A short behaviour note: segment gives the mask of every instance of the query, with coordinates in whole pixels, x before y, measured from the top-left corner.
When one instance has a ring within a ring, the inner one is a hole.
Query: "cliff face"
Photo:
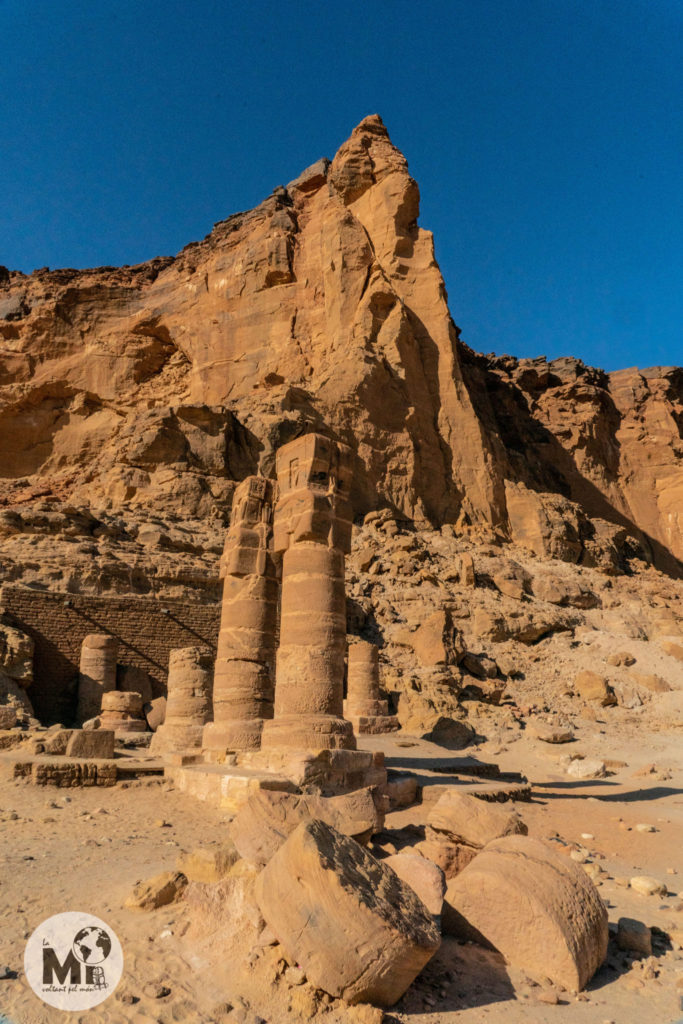
[[[177,256],[133,267],[0,274],[0,496],[10,537],[23,530],[9,513],[26,517],[37,501],[95,510],[101,518],[123,513],[141,521],[179,519],[224,522],[235,482],[259,468],[270,473],[276,447],[310,428],[331,432],[357,452],[355,513],[386,505],[421,526],[453,523],[457,530],[515,539],[576,562],[634,535],[645,553],[672,571],[683,556],[683,440],[683,370],[665,369],[604,374],[572,360],[486,360],[459,344],[429,232],[418,227],[419,191],[378,116],[360,123],[331,163],[322,159],[251,211],[231,217]]]

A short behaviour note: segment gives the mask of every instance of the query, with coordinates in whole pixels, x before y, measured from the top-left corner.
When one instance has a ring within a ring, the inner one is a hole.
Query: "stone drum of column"
[[[377,733],[393,731],[399,727],[397,718],[388,714],[388,701],[380,698],[379,673],[379,651],[376,644],[354,637],[348,644],[347,698],[344,704],[345,717],[351,721],[356,733]]]
[[[155,732],[150,745],[150,751],[154,753],[181,751],[201,748],[203,729],[211,713],[213,657],[208,649],[200,647],[188,647],[172,650],[169,657],[168,690],[165,722]]]
[[[77,719],[79,724],[99,715],[102,703],[103,694],[116,688],[118,641],[115,637],[105,634],[89,634],[83,640],[81,649],[78,684],[78,696]]]
[[[350,551],[352,519],[350,492],[353,453],[349,448],[323,436],[311,433],[284,446],[275,455],[279,494],[274,515],[274,552],[283,552],[280,639],[276,663],[276,683],[274,720],[264,724],[263,747],[294,747],[306,750],[332,748],[356,749],[352,726],[343,719],[343,683],[346,648],[345,555]]]
[[[147,724],[143,714],[142,705],[142,699],[139,693],[135,691],[120,691],[116,690],[105,693],[102,698],[102,709],[99,716],[101,729],[112,730],[118,733],[147,732]]]
[[[226,539],[221,569],[224,585],[220,627],[213,690],[213,720],[204,729],[203,745],[205,750],[219,757],[228,752],[260,749],[263,721],[273,717],[274,673],[277,629],[278,583],[272,547],[272,522],[274,482],[261,477],[252,476],[244,480],[235,491],[230,527]]]

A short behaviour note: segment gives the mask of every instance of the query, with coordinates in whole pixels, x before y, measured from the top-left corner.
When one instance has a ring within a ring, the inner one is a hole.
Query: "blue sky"
[[[345,3],[184,0],[0,0],[0,126],[0,263],[28,272],[37,267],[116,265],[174,253],[234,211],[249,208],[323,154],[330,157],[364,115],[378,111],[407,159],[422,193],[421,224],[433,230],[452,312],[466,342],[479,351],[531,356],[574,355],[609,370],[623,366],[683,363],[681,326],[683,301],[683,2],[676,0],[350,0]]]

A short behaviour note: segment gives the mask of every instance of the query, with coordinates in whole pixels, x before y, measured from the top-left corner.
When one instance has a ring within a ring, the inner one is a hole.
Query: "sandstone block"
[[[167,871],[148,880],[139,882],[125,902],[125,908],[140,911],[150,911],[177,901],[182,895],[188,883],[186,876],[180,872],[173,872]]]
[[[617,945],[621,950],[636,952],[644,956],[652,956],[652,940],[650,928],[640,921],[629,918],[620,918],[618,922],[616,939]]]
[[[461,636],[454,626],[449,612],[441,609],[429,616],[408,639],[415,653],[420,664],[427,666],[434,666],[442,664],[456,664],[461,660],[465,652],[463,641]]]
[[[642,895],[651,896],[655,895],[662,896],[666,896],[668,890],[666,885],[656,878],[651,876],[635,876],[630,879],[630,887],[635,891]]]
[[[73,730],[67,729],[58,729],[53,732],[52,731],[47,735],[44,742],[45,753],[51,755],[65,755],[67,750],[68,743],[73,733]]]
[[[256,898],[262,914],[292,962],[299,964],[312,984],[350,1003],[369,1002],[387,1007],[397,1001],[440,946],[440,933],[432,917],[410,886],[349,838],[319,820],[301,824],[268,863],[255,882]]]
[[[179,855],[176,868],[191,881],[206,883],[215,883],[227,876],[233,866],[239,859],[239,853],[230,839],[215,847],[203,846],[198,847],[190,852],[184,852]]]
[[[570,742],[574,739],[574,731],[569,727],[565,727],[537,718],[528,722],[527,727],[527,733],[531,736],[548,743],[555,744]]]
[[[607,913],[595,887],[581,867],[538,840],[520,836],[507,836],[492,843],[476,857],[470,865],[447,884],[442,923],[447,932],[491,944],[512,964],[538,980],[547,978],[570,991],[580,991],[605,959],[608,939]]]
[[[92,758],[113,758],[114,754],[115,735],[113,731],[100,729],[92,731],[73,730],[67,743],[65,752],[67,757]]]
[[[145,703],[143,706],[143,712],[149,729],[154,733],[164,722],[166,713],[167,699],[162,696]]]
[[[527,827],[516,812],[500,805],[481,800],[470,795],[458,793],[457,788],[454,787],[445,791],[436,802],[427,819],[428,825],[451,842],[462,843],[476,849],[481,849],[495,839],[512,834],[527,834]]]
[[[585,701],[597,702],[604,706],[615,704],[616,699],[605,677],[589,670],[583,670],[577,674],[574,686],[575,692]]]
[[[606,766],[603,760],[595,758],[576,758],[571,761],[567,768],[567,774],[575,778],[586,780],[606,777],[607,772]]]
[[[446,880],[454,877],[468,865],[478,853],[477,849],[462,843],[457,843],[446,840],[443,833],[439,833],[432,830],[428,834],[426,839],[415,845],[414,850],[437,865],[443,872]]]
[[[655,693],[661,693],[670,692],[672,688],[669,683],[660,676],[655,674],[634,673],[632,675],[632,680],[637,686],[645,688],[645,690]]]
[[[11,706],[0,706],[0,729],[13,729],[17,724],[17,712],[15,708]]]
[[[397,875],[413,889],[432,915],[440,917],[445,890],[445,879],[444,872],[431,860],[417,853],[405,851],[390,856],[384,859],[382,863],[395,871]]]
[[[382,830],[383,816],[377,808],[371,790],[367,788],[330,798],[313,795],[301,796],[285,792],[263,790],[253,794],[239,811],[230,826],[230,834],[240,856],[254,864],[265,865],[295,829],[303,822],[319,819],[329,824],[342,834],[351,836],[366,843],[372,834]]]

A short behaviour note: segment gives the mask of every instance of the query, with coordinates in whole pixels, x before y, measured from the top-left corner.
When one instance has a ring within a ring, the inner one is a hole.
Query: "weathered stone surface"
[[[478,799],[472,796],[459,793],[456,787],[449,789],[441,795],[430,812],[427,821],[430,827],[450,841],[456,843],[463,843],[476,849],[481,849],[495,839],[512,834],[526,834],[527,828],[517,812],[506,807]]]
[[[0,672],[20,683],[24,687],[29,686],[33,678],[33,665],[34,643],[33,639],[18,629],[0,620]]]
[[[666,896],[668,890],[666,884],[652,876],[635,876],[630,879],[630,887],[635,891],[642,895],[649,896]]]
[[[125,692],[116,690],[110,690],[102,694],[101,701],[102,708],[98,716],[101,729],[117,732],[145,732],[147,727],[142,708],[142,696],[136,691]]]
[[[89,634],[84,640],[81,649],[78,684],[78,698],[77,721],[80,723],[98,715],[102,706],[102,698],[105,693],[116,689],[118,642],[116,638],[107,634]]]
[[[262,914],[292,962],[300,965],[311,983],[350,1003],[369,1002],[383,1006],[395,1003],[440,946],[439,930],[427,908],[407,884],[353,841],[319,820],[301,824],[272,858],[256,880],[256,898]]]
[[[585,701],[594,701],[603,706],[608,706],[616,703],[616,698],[606,679],[602,676],[590,670],[583,670],[577,674],[574,684],[575,692]]]
[[[507,961],[538,980],[549,978],[570,991],[582,990],[605,958],[608,938],[607,913],[595,887],[581,867],[538,840],[520,836],[509,836],[493,842],[476,857],[470,865],[448,883],[443,912],[443,925],[447,932],[486,941],[501,952]]]
[[[344,834],[365,842],[383,826],[383,816],[378,810],[371,790],[367,788],[330,798],[314,795],[300,796],[292,793],[263,790],[253,795],[239,811],[230,826],[230,835],[241,857],[255,864],[265,865],[300,823],[320,819]]]
[[[274,482],[258,476],[248,476],[236,489],[221,564],[221,573],[224,583],[220,629],[213,690],[213,717],[204,728],[203,747],[219,758],[229,751],[260,749],[263,720],[273,718],[278,599],[279,591],[273,548],[272,518],[275,489]]]
[[[218,846],[200,846],[188,852],[184,852],[179,855],[176,867],[188,880],[203,883],[215,883],[227,876],[230,870],[239,858],[239,854],[231,839],[223,842]]]
[[[282,556],[280,641],[277,653],[274,717],[263,725],[262,746],[272,749],[286,746],[304,750],[329,749],[355,749],[356,743],[351,723],[343,719],[343,688],[346,641],[345,555],[351,550],[353,454],[350,448],[320,434],[311,432],[279,448],[276,455],[278,495],[273,522],[273,549]]]
[[[434,613],[423,622],[414,633],[407,635],[406,642],[411,645],[420,663],[427,666],[455,664],[461,660],[465,652],[464,644],[455,627],[449,613],[445,610],[441,610]]]
[[[605,762],[597,758],[577,758],[571,760],[567,767],[567,774],[575,778],[587,780],[606,777],[607,771]]]
[[[385,858],[382,863],[395,871],[398,876],[412,888],[433,916],[440,916],[445,892],[445,875],[441,868],[434,862],[419,853],[404,851]]]
[[[114,757],[115,735],[113,731],[104,729],[92,730],[94,731],[76,730],[72,731],[67,743],[65,752],[67,757],[92,758],[110,758]]]
[[[188,883],[186,876],[180,872],[167,871],[148,880],[139,882],[125,902],[125,907],[130,910],[141,911],[150,911],[177,901],[181,898]]]
[[[433,830],[426,839],[421,841],[414,846],[415,851],[431,861],[441,869],[447,880],[454,877],[468,865],[479,852],[477,848],[461,843],[453,842],[445,838],[445,834]]]
[[[640,921],[630,918],[623,917],[618,920],[616,940],[619,949],[638,953],[644,956],[652,956],[652,938],[650,928]]]
[[[543,720],[539,718],[531,719],[527,724],[527,733],[533,737],[552,744],[558,744],[570,742],[574,739],[574,732],[572,728]]]
[[[147,702],[143,705],[143,713],[149,729],[154,733],[164,723],[166,714],[167,702],[167,698],[162,696]]]
[[[211,651],[206,648],[196,646],[172,650],[169,659],[168,690],[164,721],[155,731],[150,746],[150,753],[158,754],[201,748],[204,727],[211,714],[214,659]]]

